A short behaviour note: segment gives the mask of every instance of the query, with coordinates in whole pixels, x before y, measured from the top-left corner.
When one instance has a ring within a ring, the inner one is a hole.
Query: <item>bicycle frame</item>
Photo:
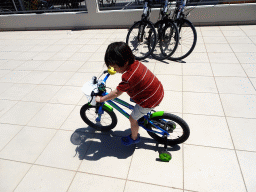
[[[129,119],[130,115],[124,110],[117,105],[118,104],[119,104],[131,110],[135,109],[134,108],[134,106],[118,98],[114,98],[116,99],[105,101],[109,104],[123,115]],[[144,126],[144,121],[138,121],[139,126],[143,127],[146,131],[148,131],[163,135],[169,135],[169,133],[161,128],[157,125],[155,124],[150,120],[151,112],[148,113],[148,114],[144,116],[144,117],[148,123],[149,123],[153,126],[157,128],[160,131],[155,131],[148,129]],[[105,103],[104,101],[103,103],[99,103],[98,116],[96,119],[96,122],[100,122],[101,118],[101,116],[104,112],[103,110],[103,106]],[[106,81],[110,75],[111,74],[107,74],[102,83],[106,84]],[[104,96],[108,94],[109,93],[105,92],[101,95]],[[163,118],[162,120],[166,122]]]

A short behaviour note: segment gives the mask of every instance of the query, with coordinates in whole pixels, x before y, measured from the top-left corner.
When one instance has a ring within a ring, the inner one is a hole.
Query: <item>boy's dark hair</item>
[[[123,67],[128,60],[128,65],[129,65],[135,62],[135,58],[130,48],[126,43],[122,42],[113,42],[115,43],[111,43],[108,47],[105,54],[105,62],[107,66],[108,67],[115,64],[119,66],[119,67]]]

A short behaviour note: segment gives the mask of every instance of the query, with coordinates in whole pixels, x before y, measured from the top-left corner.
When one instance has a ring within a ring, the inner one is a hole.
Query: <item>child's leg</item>
[[[137,104],[136,104],[133,111],[130,116],[129,118],[131,125],[131,138],[134,140],[136,140],[138,135],[139,127],[137,120],[144,116],[145,115],[150,111],[153,109],[149,108],[144,108],[140,106]]]
[[[137,120],[135,120],[131,115],[129,118],[131,125],[131,138],[134,140],[136,140],[138,135],[139,127]]]

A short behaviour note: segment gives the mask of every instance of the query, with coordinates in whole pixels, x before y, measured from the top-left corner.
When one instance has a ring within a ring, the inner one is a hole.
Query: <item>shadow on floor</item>
[[[121,142],[121,137],[115,135],[123,135],[125,136],[130,134],[130,129],[123,131],[112,131],[102,133],[98,132],[92,132],[92,128],[88,127],[86,128],[81,128],[76,130],[72,135],[70,140],[72,144],[77,145],[76,152],[80,160],[86,159],[87,160],[96,161],[102,158],[107,157],[115,157],[119,159],[125,159],[129,157],[134,153],[135,149],[143,149],[150,150],[158,152],[163,151],[163,144],[161,146],[152,139],[141,137],[141,141],[138,145],[124,146]],[[172,146],[173,147],[168,146],[168,151],[176,151],[180,150],[180,145]]]

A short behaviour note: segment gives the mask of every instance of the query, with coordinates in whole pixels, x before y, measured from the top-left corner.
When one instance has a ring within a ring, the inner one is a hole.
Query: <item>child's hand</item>
[[[95,100],[97,101],[95,102],[100,102],[100,101],[102,97],[100,96],[96,96]]]

